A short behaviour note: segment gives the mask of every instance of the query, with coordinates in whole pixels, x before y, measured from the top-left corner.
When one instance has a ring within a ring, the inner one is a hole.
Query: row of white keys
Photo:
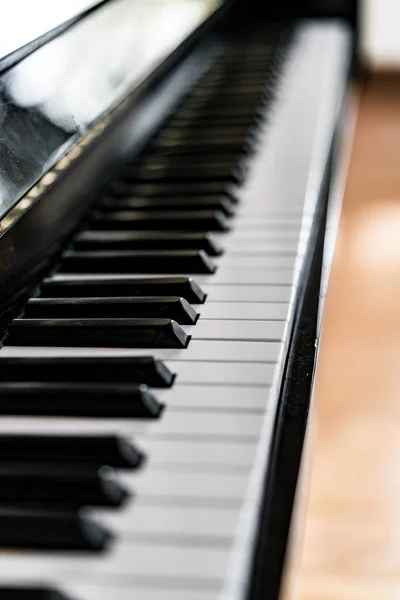
[[[108,555],[84,558],[26,554],[22,555],[0,554],[0,578],[54,580],[59,587],[80,600],[131,600],[216,600],[238,598],[236,594],[222,594],[226,580],[234,576],[229,562],[234,538],[236,552],[244,540],[243,531],[238,529],[238,519],[254,466],[254,454],[262,431],[267,431],[274,418],[273,378],[282,358],[282,336],[275,345],[276,357],[263,353],[263,363],[204,360],[167,359],[167,365],[179,375],[172,390],[155,390],[168,407],[161,420],[150,423],[106,420],[103,424],[105,430],[123,431],[137,440],[149,454],[149,463],[141,474],[127,474],[122,477],[138,496],[120,512],[94,512],[118,532],[116,542]],[[292,298],[293,268],[250,268],[229,265],[229,252],[271,254],[297,251],[299,247],[300,220],[281,222],[279,217],[303,207],[312,147],[312,133],[308,127],[310,149],[293,154],[292,170],[286,137],[296,130],[298,107],[294,106],[287,115],[282,108],[283,131],[277,130],[272,119],[270,142],[259,187],[245,196],[243,206],[238,212],[237,227],[231,234],[218,236],[227,252],[216,275],[211,277],[195,277],[209,295],[204,308],[214,302],[239,303],[284,303],[289,307]],[[31,419],[28,431],[99,431],[99,425],[88,419],[82,426],[81,420]],[[292,89],[289,78],[286,93],[287,99],[304,89],[307,97],[302,101],[315,112],[315,95],[307,87]],[[302,48],[312,80],[318,81],[313,64],[315,49]],[[27,426],[29,420],[3,419],[8,432]],[[208,348],[194,335],[187,352],[203,352]],[[256,342],[241,341],[241,352],[252,358]],[[196,327],[211,327],[201,323],[213,323],[219,327],[222,320],[207,319],[204,312]],[[266,205],[278,210],[279,214],[267,224]],[[238,314],[239,308],[235,305],[229,325],[234,328]],[[265,216],[260,227],[252,220],[255,214]],[[275,156],[281,156],[284,145],[284,172]],[[272,351],[271,342],[259,341],[259,345]],[[235,341],[223,341],[234,352]],[[219,356],[229,356],[225,352],[220,344]],[[259,319],[260,324],[274,321]],[[296,46],[290,51],[296,55]],[[277,240],[276,250],[271,246]]]
[[[217,275],[209,278],[216,290],[220,283],[239,295],[239,302],[249,297],[247,284],[255,282],[261,293],[259,304],[213,302],[212,290],[205,305],[197,307],[201,315],[196,327],[184,327],[193,336],[187,350],[137,350],[118,353],[134,355],[152,354],[162,359],[178,377],[172,390],[156,390],[156,394],[168,407],[161,419],[155,421],[54,419],[28,419],[4,418],[0,430],[59,433],[79,433],[120,432],[133,438],[150,458],[149,465],[137,473],[120,474],[119,478],[137,498],[117,512],[99,511],[94,513],[115,532],[117,540],[109,555],[84,559],[41,556],[27,556],[17,569],[27,577],[45,577],[50,571],[67,590],[71,580],[77,582],[78,592],[80,573],[84,572],[83,581],[90,598],[90,585],[94,585],[93,592],[98,598],[97,583],[126,580],[129,585],[171,585],[213,588],[212,597],[222,587],[229,561],[230,549],[253,461],[258,437],[265,417],[268,413],[268,400],[277,362],[282,352],[282,343],[288,314],[296,244],[295,238],[290,255],[258,260],[246,257],[231,261],[227,252],[219,261]],[[4,347],[1,354],[83,355],[84,349]],[[14,563],[0,557],[0,576],[13,573]],[[113,349],[86,349],[87,354],[115,355]],[[279,219],[275,222],[279,229],[286,229]],[[203,284],[207,279],[195,278]],[[187,589],[185,599],[191,598]]]
[[[0,554],[0,577],[16,576],[19,568],[24,577],[31,579],[47,577],[49,573],[60,583],[73,581],[78,583],[81,576],[86,585],[97,584],[102,581],[109,585],[113,581],[120,587],[122,578],[129,585],[186,585],[193,587],[212,586],[216,590],[222,585],[229,558],[231,541],[235,531],[238,514],[246,488],[255,450],[257,435],[253,444],[245,443],[242,448],[245,459],[234,469],[217,469],[219,447],[224,444],[194,443],[183,442],[182,451],[189,452],[193,458],[197,453],[197,460],[203,455],[201,462],[185,457],[186,464],[176,455],[178,469],[171,468],[174,463],[158,463],[156,452],[152,468],[136,473],[129,473],[118,476],[129,489],[137,494],[138,500],[133,499],[125,508],[114,513],[107,511],[95,511],[94,516],[113,529],[116,535],[116,540],[109,553],[101,556],[77,557],[56,554],[26,553],[16,561],[6,553]],[[230,445],[226,449],[240,455],[241,444]],[[156,448],[149,442],[150,457]],[[51,425],[50,430],[54,432],[57,428]],[[165,445],[160,447],[161,452],[165,449]],[[65,432],[65,427],[59,431]]]
[[[172,440],[155,439],[141,431],[143,424],[138,422],[136,439],[149,453],[151,464],[141,472],[125,474],[118,476],[137,497],[119,512],[98,511],[94,514],[116,533],[116,541],[109,554],[98,557],[66,557],[55,554],[25,554],[16,562],[7,555],[0,556],[0,577],[16,576],[19,568],[24,578],[39,580],[50,575],[66,590],[72,580],[79,586],[80,576],[86,586],[97,585],[103,581],[106,586],[115,583],[119,589],[123,580],[128,586],[187,586],[191,588],[213,587],[214,593],[222,587],[229,559],[231,542],[252,464],[258,436],[262,421],[262,412],[243,420],[243,415],[193,414],[192,426],[190,413],[181,413],[179,421],[175,422]],[[35,431],[67,432],[92,431],[87,422],[78,427],[77,420],[49,420],[36,423]],[[228,431],[230,436],[235,433],[235,426],[242,436],[245,428],[251,441],[245,438],[225,443],[223,437]],[[172,411],[167,411],[165,418],[150,425],[161,429],[172,421]],[[114,420],[109,425],[120,431],[125,424]],[[6,431],[12,431],[13,419],[6,419],[4,425]],[[203,431],[204,440],[198,441],[193,436]],[[136,431],[136,425],[131,421],[130,428]],[[217,436],[215,441],[209,441],[213,434]],[[267,400],[268,389],[263,388]]]

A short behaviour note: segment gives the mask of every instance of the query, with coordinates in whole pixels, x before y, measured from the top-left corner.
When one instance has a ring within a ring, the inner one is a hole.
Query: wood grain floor
[[[325,309],[315,393],[317,435],[313,451],[313,465],[298,600],[400,600],[400,78],[376,76],[365,82],[359,98],[359,112],[349,170],[339,231]]]

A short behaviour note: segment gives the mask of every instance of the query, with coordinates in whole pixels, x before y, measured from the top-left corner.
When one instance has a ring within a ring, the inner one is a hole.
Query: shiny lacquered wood
[[[375,77],[367,81],[361,93],[360,108],[324,318],[315,396],[317,434],[313,454],[314,463],[299,592],[296,596],[299,600],[394,600],[400,597],[399,463],[400,449],[400,352],[400,174],[399,161],[400,139],[400,78]]]

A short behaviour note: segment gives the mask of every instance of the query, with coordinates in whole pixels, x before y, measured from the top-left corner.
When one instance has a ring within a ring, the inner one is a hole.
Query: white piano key
[[[151,498],[158,502],[179,502],[186,499],[189,501],[193,500],[206,505],[208,500],[215,500],[220,504],[226,503],[228,505],[237,504],[244,496],[248,480],[248,473],[241,473],[221,472],[215,473],[191,472],[187,470],[173,471],[153,470],[149,469],[136,472],[122,472],[118,473],[118,479],[132,490],[145,501],[149,503]]]
[[[135,442],[145,453],[149,458],[150,462],[145,468],[160,469],[164,467],[180,466],[201,467],[224,467],[237,468],[250,467],[254,458],[256,444],[242,441],[236,443],[223,441],[215,442],[205,439],[200,441],[195,439],[190,440],[184,439],[168,439],[164,440],[150,439],[140,435],[135,435]]]
[[[177,373],[179,384],[190,383],[188,384],[209,385],[221,384],[226,385],[257,385],[271,386],[275,370],[274,365],[268,364],[232,363],[210,363],[189,361],[180,363],[166,362],[167,366],[173,371]]]
[[[253,232],[253,235],[248,233],[238,232],[234,229],[228,233],[213,233],[213,237],[217,239],[220,244],[228,251],[233,250],[239,250],[242,244],[246,247],[257,246],[261,246],[270,247],[273,251],[277,251],[280,246],[289,248],[297,245],[299,237],[299,233],[296,231],[276,231],[276,230],[261,232]]]
[[[239,219],[235,222],[234,234],[258,232],[265,234],[266,231],[293,231],[300,232],[301,220],[297,219],[289,220],[284,218],[280,219],[274,219],[254,219],[246,221]]]
[[[181,411],[171,411],[167,409],[161,419],[151,421],[137,420],[126,423],[118,421],[123,430],[133,435],[138,434],[146,435],[151,437],[166,436],[172,437],[177,436],[211,436],[223,438],[230,437],[247,439],[258,435],[263,422],[263,415],[256,413],[224,412],[208,411],[210,412]],[[93,427],[98,427],[96,422]]]
[[[118,511],[102,510],[95,510],[95,517],[105,526],[109,528],[122,538],[127,537],[134,540],[145,540],[157,542],[157,537],[169,538],[184,541],[191,538],[198,538],[201,545],[201,538],[219,538],[228,542],[233,538],[237,524],[239,513],[238,508],[225,507],[221,509],[209,507],[205,508],[193,506],[149,505],[145,498],[138,497]]]
[[[131,584],[145,580],[152,581],[153,578],[164,578],[178,580],[200,579],[221,581],[224,577],[229,557],[229,549],[214,547],[193,548],[187,545],[162,545],[127,542],[123,543],[116,542],[108,553],[96,555],[67,555],[60,553],[0,553],[0,578],[9,578],[23,572],[24,576],[39,579],[56,577],[61,579],[66,576],[77,581],[84,577],[85,582],[97,583],[112,576],[129,578]]]
[[[260,257],[235,255],[226,254],[219,257],[213,258],[213,262],[220,268],[224,268],[227,266],[232,266],[241,268],[245,267],[251,269],[265,268],[270,269],[293,268],[297,257],[295,252],[290,255],[283,256],[277,254],[271,255],[264,255]]]
[[[201,305],[192,305],[201,316],[202,319],[226,319],[249,320],[286,320],[288,315],[289,303],[270,302],[272,303],[256,302],[252,302],[248,303],[244,302],[232,302],[228,303],[222,302],[212,302],[208,299],[206,303]]]
[[[149,438],[171,439],[190,436],[204,438],[227,440],[231,439],[248,441],[258,435],[262,422],[263,416],[258,413],[220,412],[171,411],[166,410],[161,418],[152,420],[136,419],[115,419],[65,418],[5,417],[0,420],[0,433],[6,433],[55,434],[53,435],[83,433],[88,435],[99,433],[118,433],[135,436],[141,435]]]
[[[296,218],[301,219],[303,214],[302,200],[298,200],[287,205],[280,205],[270,201],[266,206],[265,201],[257,202],[258,199],[253,197],[252,199],[241,203],[236,207],[235,214],[235,218],[239,219],[246,218],[290,218]]]
[[[102,585],[96,584],[90,585],[68,581],[60,587],[66,594],[79,600],[179,600],[216,600],[217,587],[213,586],[213,590],[187,589],[177,589],[174,585],[174,589],[168,589],[166,585],[162,585],[157,589],[148,589],[148,587],[126,586],[117,587],[119,582],[110,583],[106,582]]]
[[[213,235],[217,241],[223,245],[226,239],[227,246],[229,247],[231,243],[237,243],[241,241],[251,241],[259,243],[264,242],[269,242],[274,239],[279,240],[283,240],[290,239],[294,240],[299,238],[300,228],[299,226],[296,230],[292,229],[287,231],[275,228],[270,230],[266,229],[256,230],[240,230],[235,227],[228,234],[227,232],[221,233],[215,232]]]
[[[278,342],[241,341],[219,340],[208,340],[196,339],[193,337],[189,344],[188,348],[183,350],[157,350],[151,351],[151,355],[156,356],[164,360],[183,361],[197,361],[238,362],[277,362],[281,351],[282,345]],[[139,355],[141,351],[135,351]],[[221,333],[220,328],[217,333]]]
[[[264,341],[279,341],[283,339],[286,325],[285,321],[227,320],[203,320],[201,317],[195,326],[182,326],[182,328],[192,336],[193,340],[231,340]]]
[[[230,246],[223,244],[222,246],[223,250],[227,253],[226,257],[232,262],[237,258],[249,258],[253,257],[260,258],[271,255],[275,256],[286,255],[296,255],[298,246],[297,239],[295,243],[278,244],[260,243],[261,244],[251,243],[245,245],[238,243]],[[260,266],[266,266],[264,263]]]
[[[267,286],[272,285],[291,286],[293,278],[292,269],[286,268],[279,271],[276,269],[263,269],[259,268],[252,270],[250,278],[248,275],[248,270],[227,265],[228,266],[220,268],[213,275],[203,275],[188,273],[182,273],[176,276],[183,277],[191,277],[203,287],[203,284],[212,285],[224,284],[241,285],[254,284]],[[82,281],[101,278],[104,280],[111,281],[120,279],[122,275],[108,274],[110,273],[98,274],[85,273],[87,274],[76,273],[67,276],[62,274],[53,276],[51,280],[56,281],[71,280],[71,278]],[[167,275],[161,273],[134,275],[124,274],[122,278],[130,280],[151,278],[164,277]]]
[[[276,285],[262,285],[258,286],[238,285],[222,285],[206,283],[202,284],[202,288],[207,295],[206,304],[203,306],[209,305],[214,302],[223,302],[227,304],[231,302],[259,302],[266,303],[281,302],[288,303],[291,298],[291,285],[282,286]]]
[[[274,230],[291,232],[292,231],[299,233],[302,221],[287,222],[284,218],[282,220],[274,222],[268,221],[264,221],[255,219],[251,222],[243,222],[239,219],[235,222],[234,233],[239,235],[242,234],[251,234],[254,232],[259,232],[265,235],[265,232]]]
[[[178,379],[172,389],[159,389],[155,392],[160,401],[165,402],[168,407],[174,409],[184,408],[220,410],[221,409],[257,411],[264,410],[267,405],[269,394],[269,389],[262,387],[251,387],[226,385],[212,386],[207,386],[207,392],[205,395],[203,386],[193,385],[179,385]]]
[[[187,349],[170,349],[164,350],[156,349],[148,351],[151,356],[155,356],[163,360],[176,361],[205,361],[228,362],[277,362],[280,355],[282,345],[278,342],[242,341],[232,341],[227,339],[223,341],[210,339],[206,340],[192,338]],[[143,351],[135,350],[124,355],[143,355]]]
[[[261,269],[263,268],[248,269],[231,266],[222,266],[212,275],[197,275],[193,276],[200,285],[207,284],[211,285],[222,284],[234,284],[241,285],[245,284],[262,285],[291,285],[293,278],[293,269]]]
[[[209,275],[202,275],[190,273],[182,273],[178,276],[193,278],[203,288],[203,284],[212,285],[224,284],[243,285],[251,284],[254,285],[275,285],[288,286],[292,284],[293,278],[293,269],[287,268],[277,269],[259,268],[249,269],[226,265],[222,265],[217,269],[216,273]],[[72,275],[75,280],[88,280],[101,278],[108,281],[119,279],[121,276],[106,274],[81,274],[77,273]],[[126,278],[134,280],[137,279],[160,277],[165,277],[165,274],[159,273],[154,274],[128,275],[124,274],[124,279]],[[58,281],[63,280],[62,275],[53,277],[53,281]],[[71,279],[70,275],[67,279]]]
[[[256,214],[249,214],[249,209],[257,205],[252,198],[250,201],[244,202],[238,206],[238,210],[236,214],[236,218],[239,224],[248,225],[255,225],[259,224],[263,226],[287,224],[300,224],[304,216],[302,208],[302,202],[296,207],[297,211],[293,213],[293,209],[280,211],[276,209],[264,212],[259,212]]]
[[[103,356],[121,356],[128,357],[153,356],[162,360],[177,361],[193,361],[244,362],[277,362],[281,351],[281,346],[280,342],[202,340],[192,339],[186,349],[166,349],[152,348],[140,349],[118,348],[102,348],[36,347],[6,346],[0,350],[0,356]]]

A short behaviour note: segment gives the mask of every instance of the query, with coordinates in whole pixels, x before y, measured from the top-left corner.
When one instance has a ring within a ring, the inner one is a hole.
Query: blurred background
[[[400,2],[396,0],[331,1],[319,4],[319,10],[347,17],[356,27],[359,68],[349,88],[348,102],[342,125],[343,137],[339,154],[340,172],[333,198],[341,211],[336,247],[325,309],[316,380],[311,482],[306,524],[306,532],[299,586],[295,598],[303,600],[396,600],[400,598],[400,536],[398,463],[400,455],[399,415],[400,329],[400,164]]]

